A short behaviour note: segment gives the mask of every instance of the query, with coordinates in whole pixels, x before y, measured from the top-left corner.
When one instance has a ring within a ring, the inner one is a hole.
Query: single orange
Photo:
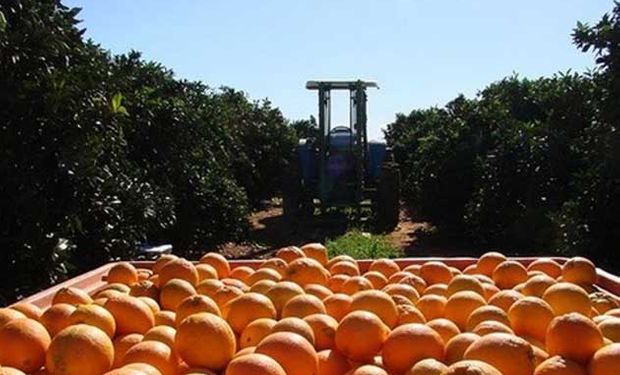
[[[575,257],[568,260],[562,267],[562,277],[563,281],[583,285],[591,285],[596,283],[597,279],[596,266],[589,260],[582,257]]]
[[[570,359],[583,364],[587,363],[595,352],[603,346],[603,336],[600,330],[591,320],[580,314],[576,313],[569,313],[554,318],[549,325],[546,336],[546,345],[548,353],[552,356],[557,355]]]
[[[328,259],[327,248],[323,245],[319,243],[308,243],[301,247],[302,252],[304,253],[306,257],[311,258],[319,262],[321,265],[326,266]]]
[[[235,358],[231,361],[226,369],[225,375],[287,375],[283,367],[275,360],[269,356],[257,353],[253,353],[240,356]]]
[[[501,263],[493,270],[492,277],[497,287],[501,289],[509,289],[513,288],[519,284],[527,281],[528,277],[526,269],[520,262],[508,260]]]
[[[103,307],[112,314],[116,323],[116,331],[118,334],[137,333],[144,333],[154,326],[154,315],[150,308],[143,302],[134,297],[122,295],[109,298]]]
[[[314,345],[317,350],[332,349],[334,345],[335,336],[338,325],[338,321],[326,314],[314,314],[305,316],[303,320],[309,324],[314,334]]]
[[[336,349],[352,361],[369,361],[380,352],[387,337],[390,329],[383,323],[379,317],[372,313],[364,311],[353,311],[347,315],[341,320],[336,332],[335,341]]]
[[[285,275],[285,279],[296,283],[303,287],[308,284],[315,284],[326,285],[330,275],[328,271],[324,269],[322,265],[317,261],[313,259],[304,257],[291,261],[288,265],[287,270]]]
[[[225,278],[229,277],[230,271],[230,266],[226,258],[220,254],[215,252],[210,252],[205,254],[200,258],[199,263],[202,264],[207,264],[215,269],[219,278]]]
[[[289,318],[284,318],[277,322],[272,329],[270,333],[283,332],[289,332],[297,334],[303,337],[313,346],[315,346],[315,338],[314,331],[308,322],[303,319],[295,317],[287,317]]]
[[[299,248],[295,246],[289,246],[280,249],[276,252],[275,256],[278,258],[283,259],[286,263],[290,263],[296,259],[305,258],[306,256],[303,251]]]
[[[177,307],[182,301],[191,296],[198,294],[190,282],[180,279],[173,279],[162,285],[161,289],[159,302],[162,308],[171,311],[176,311]]]
[[[122,361],[123,365],[135,363],[145,363],[154,367],[163,375],[175,375],[177,366],[178,365],[177,360],[172,352],[172,349],[167,345],[159,341],[148,340],[139,343],[131,347],[125,354]]]
[[[136,269],[133,265],[128,262],[118,262],[113,266],[109,269],[107,276],[107,283],[120,283],[126,285],[131,285],[138,282],[138,273]]]
[[[315,375],[318,371],[318,359],[317,354],[314,348],[306,339],[297,334],[289,332],[277,332],[269,335],[262,340],[256,347],[256,353],[267,355],[277,361],[282,367],[287,375]]]
[[[506,256],[498,252],[487,252],[480,257],[477,262],[476,267],[476,271],[481,274],[491,277],[496,267],[503,262],[507,260]]]
[[[169,280],[178,279],[185,280],[193,286],[198,285],[199,277],[198,272],[192,262],[182,258],[178,258],[166,263],[160,270],[158,274],[159,276],[159,281],[160,285],[165,285]]]
[[[211,313],[218,316],[222,316],[220,310],[217,304],[210,298],[206,296],[200,295],[193,295],[195,296],[190,296],[183,300],[177,307],[175,317],[175,324],[179,325],[183,319],[193,314],[201,312],[206,312]]]
[[[84,324],[94,326],[102,330],[110,337],[114,337],[116,330],[116,322],[113,315],[109,311],[102,307],[94,304],[89,305],[79,305],[68,319],[69,325]]]
[[[390,372],[396,374],[401,374],[408,370],[418,362],[427,358],[431,358],[442,361],[445,355],[444,341],[436,331],[426,325],[413,323],[395,328],[388,336],[383,347],[382,355],[384,367]]]
[[[598,350],[593,356],[589,365],[589,371],[590,375],[595,375],[620,374],[620,344],[615,343],[606,346]]]
[[[114,347],[110,338],[101,330],[95,327],[83,324],[79,324],[66,328],[57,334],[52,341],[46,354],[45,364],[48,371],[53,374],[64,375],[98,375],[106,372],[112,367],[114,359]]]
[[[259,293],[248,293],[235,298],[228,302],[222,310],[222,314],[235,333],[241,334],[246,326],[253,321],[260,318],[266,318],[275,319],[277,315],[275,307],[269,298]]]
[[[466,327],[467,331],[472,331],[477,325],[484,321],[496,321],[506,325],[510,327],[510,322],[507,313],[499,307],[492,305],[485,305],[479,307],[472,311],[467,320]]]
[[[472,291],[461,291],[451,296],[447,301],[444,312],[447,319],[451,320],[462,330],[466,330],[467,320],[472,312],[479,307],[486,305],[486,302],[482,296]]]
[[[52,338],[59,332],[70,325],[69,316],[75,311],[76,307],[72,305],[64,303],[60,303],[51,306],[44,311],[39,320],[45,327],[49,333]],[[0,323],[0,328],[4,325]]]
[[[339,321],[351,311],[352,297],[348,295],[340,293],[336,293],[324,299],[323,301],[327,314],[334,318],[335,320]]]
[[[382,274],[388,278],[393,274],[401,270],[396,262],[390,259],[382,258],[381,259],[377,259],[372,262],[369,267],[368,271],[376,271]]]
[[[464,358],[468,360],[477,360],[485,362],[498,369],[502,375],[532,375],[535,366],[533,350],[528,342],[523,339],[513,335],[505,333],[492,333],[482,337],[474,342],[465,352]]]
[[[420,270],[420,276],[425,280],[428,285],[439,284],[448,284],[451,280],[453,276],[448,266],[443,263],[434,261],[430,261],[423,264]]]
[[[544,273],[554,279],[556,279],[561,276],[562,268],[560,264],[553,260],[548,258],[539,258],[533,262],[528,265],[527,270],[530,271],[540,271]]]
[[[422,313],[425,316],[426,320],[430,320],[444,317],[445,307],[447,303],[447,299],[445,297],[433,294],[432,294],[422,296],[416,303],[416,306]]]
[[[240,348],[244,348],[256,346],[261,340],[272,332],[273,328],[276,324],[276,320],[268,318],[261,318],[255,320],[247,325],[243,331],[240,337],[239,342]]]
[[[45,363],[45,356],[51,341],[50,335],[42,324],[35,320],[27,318],[11,320],[0,329],[0,362],[3,366],[12,367],[28,373],[38,369]]]
[[[281,317],[295,317],[302,318],[309,315],[319,313],[326,314],[326,309],[324,304],[319,298],[309,294],[303,294],[294,297],[288,301],[282,310]]]
[[[465,332],[457,335],[453,337],[446,343],[445,348],[446,349],[445,362],[449,365],[457,362],[462,360],[465,352],[473,342],[474,342],[481,337],[476,334],[469,332]]]
[[[541,341],[545,341],[546,332],[549,325],[554,316],[552,308],[548,303],[541,299],[536,297],[526,297],[514,303],[508,312],[508,316],[510,320],[510,324],[516,334],[523,336],[529,336]]]

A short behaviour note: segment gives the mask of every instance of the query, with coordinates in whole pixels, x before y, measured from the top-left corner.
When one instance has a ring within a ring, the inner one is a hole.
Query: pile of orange
[[[473,264],[461,270],[436,261],[417,264],[381,259],[361,263],[346,255],[328,259],[326,247],[317,243],[284,248],[256,268],[230,263],[218,253],[207,253],[196,263],[169,254],[159,258],[150,269],[137,269],[129,263],[117,263],[109,270],[105,286],[90,294],[75,288],[58,289],[50,306],[44,309],[25,303],[0,309],[0,374],[125,375],[151,374],[158,375],[463,375],[620,375],[620,299],[596,288],[597,274],[594,265],[585,258],[573,258],[563,264],[544,258],[525,265],[494,252],[483,255]]]

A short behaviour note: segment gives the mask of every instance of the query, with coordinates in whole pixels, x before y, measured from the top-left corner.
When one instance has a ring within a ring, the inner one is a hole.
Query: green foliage
[[[348,255],[356,259],[398,258],[403,256],[402,250],[398,247],[394,245],[388,240],[386,236],[380,235],[373,235],[357,231],[350,231],[343,235],[334,239],[327,241],[326,245],[328,252],[330,258],[340,255]]]

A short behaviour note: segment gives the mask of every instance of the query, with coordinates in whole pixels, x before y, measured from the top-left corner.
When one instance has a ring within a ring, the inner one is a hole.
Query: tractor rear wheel
[[[375,201],[375,214],[377,226],[380,231],[389,231],[395,228],[399,221],[400,203],[399,205],[400,179],[400,172],[397,164],[393,162],[387,162],[382,165],[381,176],[378,183],[377,189],[377,193]]]

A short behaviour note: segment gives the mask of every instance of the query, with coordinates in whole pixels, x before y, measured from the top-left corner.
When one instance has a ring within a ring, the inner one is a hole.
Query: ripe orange
[[[68,319],[69,325],[84,324],[94,326],[102,330],[110,337],[114,337],[116,330],[116,323],[114,317],[109,311],[102,307],[94,304],[89,305],[79,305]]]
[[[443,318],[437,318],[426,323],[427,326],[431,328],[439,334],[442,338],[444,343],[446,343],[452,338],[460,333],[461,333],[459,327],[453,322],[447,319]]]
[[[145,333],[143,337],[143,341],[158,341],[167,345],[174,351],[174,346],[176,333],[176,329],[172,327],[166,326],[155,326]]]
[[[288,301],[282,310],[282,317],[295,317],[302,318],[309,315],[319,313],[326,314],[326,309],[322,301],[318,298],[312,295],[307,294],[303,294],[294,297]]]
[[[366,272],[363,276],[364,277],[370,281],[373,286],[374,289],[381,289],[387,285],[388,281],[388,279],[381,273],[377,271],[368,271],[370,272]]]
[[[502,333],[493,333],[482,337],[474,342],[465,352],[464,358],[470,360],[477,360],[485,362],[498,369],[502,375],[531,375],[535,367],[533,350],[528,342],[521,338],[510,334]]]
[[[290,262],[286,270],[285,279],[296,283],[302,286],[302,287],[308,284],[315,284],[326,285],[330,275],[328,271],[324,269],[322,265],[316,260],[309,258],[300,258]]]
[[[338,262],[343,261],[349,261],[349,262],[357,264],[357,261],[352,257],[348,255],[339,255],[337,256],[332,258],[328,260],[327,265],[326,263],[326,268],[328,268],[332,265]]]
[[[282,275],[276,270],[271,268],[262,268],[257,270],[249,276],[247,280],[247,284],[252,286],[261,281],[267,280],[271,281],[276,282],[280,281],[282,279]]]
[[[614,342],[620,342],[620,318],[614,317],[610,317],[602,321],[597,324],[602,333],[604,337]]]
[[[295,246],[289,246],[280,249],[276,252],[275,257],[283,259],[286,263],[290,263],[295,260],[301,258],[305,258],[306,256],[303,251],[299,248]]]
[[[328,297],[323,300],[327,314],[334,318],[335,320],[339,321],[351,311],[352,297],[348,295],[340,293],[336,293]]]
[[[361,276],[353,276],[346,279],[342,285],[341,292],[350,295],[352,295],[360,291],[373,289],[373,284],[367,279]]]
[[[430,261],[423,264],[420,269],[420,277],[423,278],[428,285],[439,284],[448,284],[451,280],[453,276],[448,266],[443,263],[434,261]]]
[[[472,311],[467,320],[466,327],[467,331],[472,331],[479,324],[484,321],[496,321],[506,325],[506,326],[510,326],[510,322],[507,314],[500,308],[496,306],[490,305],[486,305],[479,307]]]
[[[507,260],[506,256],[498,252],[487,252],[480,257],[477,262],[476,267],[476,271],[481,274],[491,277],[496,267],[503,262]]]
[[[317,284],[309,284],[304,287],[304,289],[305,293],[316,296],[318,298],[322,300],[329,296],[333,294],[333,292],[325,286]]]
[[[445,307],[447,303],[447,299],[442,296],[432,294],[421,296],[421,298],[416,302],[416,307],[420,310],[427,320],[430,320],[438,318],[444,317]]]
[[[195,289],[198,294],[204,295],[210,298],[214,299],[216,292],[220,289],[224,287],[224,284],[219,280],[212,279],[204,280],[197,285]]]
[[[224,278],[220,280],[224,285],[225,286],[231,286],[235,287],[244,292],[247,292],[249,289],[248,285],[243,282],[240,280],[232,278]]]
[[[191,366],[204,367],[214,371],[219,371],[225,368],[236,352],[236,341],[233,331],[224,319],[209,313],[199,313],[190,316],[183,320],[177,328],[177,332],[175,340],[175,349],[180,358]]]
[[[196,291],[192,284],[185,280],[179,279],[173,279],[165,283],[161,288],[159,300],[162,308],[167,310],[176,311],[178,305],[187,298],[196,294]]]
[[[21,318],[6,323],[0,330],[0,363],[4,366],[12,367],[29,373],[40,368],[45,362],[45,354],[48,349],[51,340],[49,334],[46,329],[42,324],[35,320],[27,318]]]
[[[413,286],[419,294],[421,294],[426,290],[427,286],[426,282],[420,277],[412,274],[409,274],[401,279],[398,283]],[[442,285],[440,284],[434,284],[437,285]]]
[[[447,290],[447,296],[449,297],[458,292],[463,291],[472,291],[484,296],[484,289],[481,282],[473,276],[469,275],[457,275],[452,279],[448,285]]]
[[[104,373],[110,369],[113,363],[114,357],[114,347],[110,338],[101,330],[95,327],[83,324],[79,324],[66,328],[57,334],[52,341],[47,352],[45,360],[46,368],[51,374],[66,375],[98,375]]]
[[[177,307],[175,317],[175,323],[176,325],[180,324],[182,320],[191,315],[197,313],[202,312],[206,312],[211,313],[218,316],[222,316],[220,310],[216,303],[210,298],[206,296],[200,295],[193,295],[195,296],[190,296],[183,300]]]
[[[388,278],[393,274],[401,270],[396,262],[390,259],[382,258],[381,259],[377,259],[372,262],[369,267],[368,271],[376,271],[382,274],[387,278]]]
[[[593,356],[589,365],[589,371],[590,375],[595,375],[620,374],[620,344],[615,343],[606,346],[598,350]]]
[[[398,320],[396,325],[398,326],[410,323],[422,323],[422,324],[426,323],[426,319],[422,313],[417,308],[412,305],[397,305],[398,315]]]
[[[6,324],[14,320],[19,319],[23,319],[27,318],[27,316],[20,312],[16,310],[9,308],[0,308],[0,328],[1,328]]]
[[[551,322],[548,327],[546,338],[546,345],[549,355],[560,355],[565,358],[571,359],[580,363],[587,363],[595,352],[603,346],[603,336],[600,330],[591,320],[580,314],[576,313],[571,313],[555,317]]]
[[[60,303],[51,306],[44,311],[39,320],[46,328],[51,337],[53,337],[63,329],[70,325],[69,316],[75,311],[76,307],[72,305],[64,303]],[[0,319],[0,329],[3,325],[1,322],[1,316]]]
[[[412,368],[407,371],[404,375],[442,375],[446,371],[448,367],[444,364],[435,359],[429,358],[428,359],[424,359],[416,363]]]
[[[426,325],[413,323],[395,328],[388,336],[383,347],[383,363],[388,371],[395,374],[401,374],[408,370],[418,362],[427,358],[432,358],[441,361],[444,359],[445,353],[444,343],[440,335],[434,330]]]
[[[582,257],[575,257],[568,260],[562,267],[562,277],[563,281],[583,285],[590,285],[595,284],[597,280],[596,267],[590,260]]]
[[[426,288],[422,294],[425,295],[437,295],[442,296],[447,298],[447,284],[433,284],[435,285],[430,285]]]
[[[487,304],[496,306],[500,308],[506,312],[508,312],[511,306],[518,300],[524,297],[522,294],[516,291],[508,289],[509,290],[503,290],[497,293],[490,299]]]
[[[198,264],[195,266],[198,273],[199,281],[200,283],[204,280],[211,279],[218,279],[218,277],[217,270],[213,267],[211,265],[202,263],[203,264]]]
[[[230,271],[230,266],[226,258],[220,254],[214,252],[210,252],[205,254],[200,258],[199,263],[202,264],[207,264],[214,268],[217,272],[218,278],[225,278],[229,277]]]
[[[122,369],[128,370],[132,371],[132,375],[138,375],[134,372],[139,370],[139,375],[160,375],[162,374],[153,366],[145,363],[131,363],[133,364],[128,364],[123,366]],[[214,375],[208,373],[204,375]]]
[[[578,363],[560,356],[554,356],[547,359],[538,365],[535,370],[534,375],[588,375],[586,370],[583,366]]]
[[[393,328],[396,324],[398,320],[398,312],[395,304],[390,295],[384,292],[376,290],[368,290],[359,292],[352,296],[351,311],[362,310],[371,312],[378,316],[388,327]]]
[[[162,254],[154,263],[152,269],[153,273],[155,274],[159,273],[159,272],[164,265],[170,261],[174,260],[178,258],[176,255],[170,254]]]
[[[252,354],[255,353],[255,346],[248,346],[248,347],[238,350],[233,357],[234,358],[248,354]]]
[[[508,326],[502,323],[495,321],[483,321],[476,326],[471,332],[480,336],[484,336],[493,333],[506,333],[514,335],[514,331]]]
[[[344,317],[341,321],[336,331],[335,342],[336,348],[349,359],[355,361],[370,361],[373,357],[379,353],[389,333],[389,328],[383,323],[379,317],[372,313],[364,311],[353,311]]]
[[[527,296],[542,297],[547,288],[548,288],[556,283],[554,279],[550,277],[545,274],[541,275],[537,275],[530,278],[526,281],[523,290],[523,294]]]
[[[235,333],[241,334],[246,326],[251,322],[260,318],[266,318],[275,319],[277,315],[275,307],[269,298],[261,294],[255,293],[247,293],[232,300],[227,303],[222,310],[223,315],[226,320]]]
[[[480,274],[477,267],[477,264],[473,263],[475,264],[471,264],[463,269],[462,271],[462,275],[463,274],[473,275]]]
[[[41,316],[43,311],[37,306],[33,304],[24,302],[21,302],[14,305],[10,306],[11,309],[18,311],[25,315],[27,317],[34,320],[39,320]]]
[[[259,280],[251,286],[249,292],[259,293],[265,295],[266,295],[269,290],[278,283],[276,281],[268,280]]]
[[[338,325],[338,321],[326,314],[313,314],[305,317],[303,320],[309,324],[314,334],[314,345],[317,350],[332,349],[334,345],[335,336]]]
[[[109,269],[107,276],[107,283],[118,283],[126,285],[131,285],[138,282],[138,273],[135,267],[131,264],[127,262],[118,262],[113,266]]]
[[[122,361],[124,365],[135,363],[145,363],[154,367],[163,375],[173,375],[176,373],[177,361],[172,352],[172,349],[167,345],[159,341],[150,340],[141,342],[131,347],[125,354]]]
[[[319,243],[308,243],[301,247],[302,252],[304,253],[306,257],[314,259],[320,263],[321,265],[326,266],[328,259],[327,248],[323,245]]]
[[[342,261],[334,264],[329,268],[329,272],[333,275],[342,274],[350,276],[359,276],[360,272],[357,264],[346,261]]]
[[[529,336],[541,341],[545,341],[546,332],[550,322],[554,318],[554,314],[550,305],[542,299],[535,297],[525,297],[512,305],[508,312],[508,316],[510,320],[510,324],[515,333],[520,336]]]
[[[318,359],[317,354],[314,348],[306,339],[297,334],[289,332],[277,332],[269,335],[262,340],[256,347],[256,353],[263,354],[275,359],[282,367],[287,375],[315,375],[318,371]]]
[[[243,355],[233,359],[229,364],[224,375],[287,375],[283,367],[275,360],[269,356],[257,353],[253,353],[244,355]]]
[[[486,283],[482,283],[483,288],[484,292],[484,298],[488,301],[499,292],[501,291],[498,287],[493,284]]]
[[[280,332],[289,332],[297,334],[305,338],[311,345],[315,346],[315,337],[314,332],[312,328],[309,323],[304,320],[300,318],[294,317],[287,317],[289,318],[284,318],[277,322],[273,328],[271,333]]]
[[[464,332],[466,333],[461,333],[453,337],[446,343],[445,348],[446,352],[445,359],[445,363],[449,365],[457,362],[462,360],[465,352],[473,342],[480,338],[480,336],[476,334],[469,332]]]
[[[114,317],[116,324],[116,331],[118,334],[137,333],[144,333],[154,326],[154,315],[150,308],[143,302],[134,297],[123,295],[108,298],[104,306]]]
[[[126,352],[132,347],[138,343],[142,341],[144,335],[135,333],[134,334],[130,334],[118,336],[113,340],[114,356],[113,364],[113,368],[121,367],[123,358]]]
[[[560,264],[553,260],[548,258],[539,258],[528,265],[527,270],[531,272],[532,271],[540,271],[544,273],[554,279],[556,279],[560,276],[562,272],[562,268]]]
[[[155,326],[164,325],[174,327],[176,326],[176,315],[173,311],[164,310],[154,314],[154,324]]]
[[[444,313],[446,318],[453,321],[461,330],[465,330],[469,316],[475,309],[486,304],[486,302],[482,296],[474,292],[468,291],[461,291],[463,292],[458,292],[450,297],[447,301]]]
[[[159,300],[159,289],[152,281],[146,280],[142,280],[132,285],[129,293],[131,296],[138,297],[143,296],[151,298],[155,300]]]
[[[245,266],[237,266],[239,267],[232,268],[230,273],[228,277],[231,278],[239,280],[247,284],[248,284],[248,280],[250,277],[255,271],[251,267]]]
[[[318,361],[318,370],[317,375],[342,375],[347,373],[351,369],[351,365],[346,357],[341,354],[335,350],[324,350],[317,353]]]
[[[273,304],[276,309],[278,317],[281,316],[282,310],[288,301],[294,297],[299,295],[303,295],[304,291],[302,287],[292,282],[288,281],[281,281],[272,287],[265,295],[271,300]]]
[[[187,281],[193,286],[197,285],[199,280],[198,272],[193,264],[189,261],[182,258],[178,258],[166,263],[160,270],[158,274],[159,276],[159,281],[160,285],[165,285],[169,281],[173,279],[179,279]]]
[[[586,292],[580,287],[572,283],[560,282],[549,287],[543,295],[543,299],[551,306],[556,316],[572,312],[577,312],[589,317],[591,310],[591,302]]]
[[[603,292],[596,292],[589,295],[592,305],[600,314],[604,314],[608,311],[620,307],[614,296],[610,295],[609,293]]]
[[[332,275],[328,280],[327,286],[332,292],[337,293],[341,293],[342,291],[342,287],[346,281],[350,278],[349,276],[342,274],[338,274],[340,275]]]
[[[419,298],[419,294],[413,286],[404,284],[387,284],[383,289],[383,291],[390,295],[401,295],[409,299],[412,303],[416,303]]]
[[[411,273],[417,276],[419,276],[421,267],[423,265],[419,264],[411,264],[407,266],[402,270]]]
[[[260,269],[269,268],[267,269],[272,269],[276,271],[283,277],[285,274],[287,266],[287,262],[280,258],[271,258],[266,260],[265,260],[260,267]]]
[[[498,288],[503,289],[509,289],[513,288],[519,284],[527,281],[528,277],[526,268],[520,263],[515,261],[508,260],[499,264],[493,271],[492,278]]]
[[[266,318],[260,318],[248,324],[242,333],[239,340],[239,344],[241,348],[244,348],[256,346],[261,340],[272,332],[273,328],[277,323],[274,319]]]
[[[89,304],[93,302],[92,298],[88,294],[82,290],[77,288],[70,287],[66,287],[58,290],[55,294],[52,301],[52,305],[60,303],[65,303],[73,305],[85,304]]]
[[[504,375],[497,368],[485,362],[476,360],[463,360],[450,365],[441,375]]]
[[[400,305],[404,305],[415,306],[415,304],[410,300],[402,295],[394,294],[395,295],[390,295],[390,296],[397,306]]]
[[[388,375],[388,374],[384,369],[380,367],[375,365],[368,364],[366,365],[362,365],[349,371],[346,375]]]

